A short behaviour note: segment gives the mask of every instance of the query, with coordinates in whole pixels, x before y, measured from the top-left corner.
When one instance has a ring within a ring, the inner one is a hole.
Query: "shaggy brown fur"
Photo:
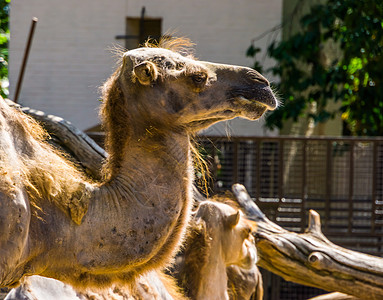
[[[70,216],[72,220],[79,224],[87,210],[88,204],[88,199],[83,191],[85,179],[82,174],[77,170],[76,166],[67,159],[65,155],[45,142],[49,136],[45,130],[32,118],[9,107],[4,100],[0,98],[0,127],[11,135],[13,139],[19,141],[20,145],[16,145],[16,148],[22,150],[18,154],[16,161],[9,161],[14,158],[9,157],[8,148],[0,147],[0,171],[2,175],[0,178],[0,190],[2,193],[9,194],[13,193],[16,186],[14,182],[22,182],[25,186],[28,192],[30,204],[35,208],[35,215],[43,218],[41,203],[42,199],[49,200]]]
[[[144,46],[150,48],[162,48],[170,50],[178,53],[186,57],[189,57],[195,59],[194,52],[194,43],[192,43],[190,39],[186,38],[180,38],[182,37],[175,38],[170,35],[165,35],[160,39],[158,43],[156,41],[150,40],[150,39],[145,42]]]
[[[202,222],[198,224],[191,222],[190,226],[182,255],[182,260],[179,259],[180,266],[177,266],[176,275],[179,285],[185,289],[185,294],[189,296],[192,299],[196,299],[197,289],[203,275],[201,272],[201,267],[207,263],[208,255],[209,251],[211,251],[211,243],[206,228],[206,223]]]

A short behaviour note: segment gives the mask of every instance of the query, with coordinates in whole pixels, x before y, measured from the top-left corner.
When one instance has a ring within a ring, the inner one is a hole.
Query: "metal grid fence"
[[[301,233],[306,227],[309,209],[314,209],[321,215],[322,229],[325,235],[334,242],[347,248],[376,255],[383,255],[383,138],[306,138],[284,137],[234,137],[230,138],[200,137],[200,143],[212,169],[213,177],[211,188],[214,192],[224,191],[231,188],[232,184],[237,182],[245,185],[250,194],[269,217],[283,227]]]
[[[284,137],[234,137],[230,138],[200,137],[201,151],[209,163],[213,177],[210,181],[210,187],[213,193],[220,192],[230,189],[233,183],[242,183],[266,215],[282,227],[301,233],[306,228],[309,209],[314,209],[321,215],[322,231],[333,242],[346,248],[379,256],[383,256],[383,138],[306,138]],[[268,271],[262,270],[264,281],[265,295],[264,299],[275,300],[306,299],[325,293],[325,291],[288,282]]]

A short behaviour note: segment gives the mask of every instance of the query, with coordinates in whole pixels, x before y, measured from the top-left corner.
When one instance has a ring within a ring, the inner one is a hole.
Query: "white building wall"
[[[116,35],[125,34],[125,17],[140,17],[142,5],[146,7],[146,16],[163,18],[163,32],[175,32],[175,35],[189,37],[196,45],[196,55],[200,60],[251,66],[253,61],[244,55],[252,39],[281,22],[282,0],[209,0],[115,0],[111,1],[93,0],[18,0],[11,3],[10,29],[11,33],[9,70],[10,88],[10,98],[13,96],[32,17],[38,17],[38,22],[19,100],[21,104],[61,116],[82,129],[86,129],[98,123],[97,114],[99,103],[98,87],[114,70],[114,60],[109,49],[117,44],[125,45],[123,40],[114,40]],[[225,133],[225,128],[231,127],[232,134],[254,135],[263,133],[260,123],[252,123],[234,120],[231,125],[223,125],[216,127],[215,133]],[[267,39],[262,39],[256,46],[266,49]],[[265,67],[270,66],[270,62],[265,60]]]

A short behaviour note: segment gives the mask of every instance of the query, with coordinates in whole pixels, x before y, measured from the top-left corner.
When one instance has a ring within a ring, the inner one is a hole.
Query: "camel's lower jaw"
[[[269,110],[275,110],[277,107],[278,106],[277,101],[276,99],[272,100],[268,100],[266,101],[261,99],[255,98],[247,98],[243,96],[239,96],[235,98],[236,103],[239,105],[247,106],[248,105],[253,105],[262,106]],[[269,102],[274,101],[271,103]]]
[[[257,120],[266,112],[268,108],[260,102],[252,100],[246,100],[247,104],[238,105],[237,109],[224,110],[226,111],[222,112],[220,117],[213,118],[209,118],[197,120],[188,123],[188,127],[193,129],[197,131],[204,129],[212,125],[221,121],[225,121],[239,117],[250,120]]]
[[[227,118],[210,118],[208,119],[201,120],[195,121],[193,121],[188,124],[188,127],[194,130],[195,131],[197,131],[205,129],[210,126],[218,122],[223,121],[229,119]]]
[[[251,108],[247,107],[248,108],[244,111],[243,112],[240,117],[247,119],[252,121],[257,120],[262,117],[263,114],[268,110],[267,107],[261,104],[257,103],[253,103],[252,105],[248,105],[252,107]]]
[[[261,102],[253,99],[247,99],[243,97],[237,97],[235,100],[235,104],[238,108],[234,111],[236,111],[234,117],[239,117],[250,120],[256,120],[260,118],[267,110],[269,110],[268,106]]]

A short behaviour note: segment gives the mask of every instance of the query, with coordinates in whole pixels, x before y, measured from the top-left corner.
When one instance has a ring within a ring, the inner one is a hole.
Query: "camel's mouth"
[[[267,110],[274,110],[277,106],[276,104],[273,106],[257,99],[248,99],[242,96],[231,99],[231,108],[227,109],[216,114],[216,116],[206,116],[200,119],[191,121],[189,124],[192,128],[204,128],[218,122],[232,119],[236,117],[240,117],[251,120],[256,120],[260,118]]]
[[[207,127],[215,123],[229,119],[227,118],[221,117],[223,118],[210,118],[198,120],[193,121],[189,123],[189,126],[193,128],[202,129]]]
[[[226,94],[227,98],[224,108],[221,110],[215,110],[212,112],[202,115],[188,123],[190,127],[199,129],[208,127],[215,123],[232,119],[236,117],[240,117],[251,120],[257,120],[268,110],[274,110],[278,107],[278,102],[271,89],[269,86],[259,85],[254,86],[237,88],[231,90]]]
[[[278,106],[278,101],[270,87],[271,86],[259,86],[255,86],[240,88],[236,88],[230,91],[231,98],[234,98],[237,104],[245,106],[247,109],[249,104],[265,107],[267,110],[275,110]]]
[[[240,97],[236,97],[235,99],[237,102],[238,103],[245,105],[243,106],[252,105],[266,108],[268,110],[274,110],[276,107],[276,105],[270,106],[270,104],[262,102],[262,101],[255,99],[248,99],[242,96],[238,96]]]
[[[236,106],[237,116],[247,119],[252,120],[256,120],[260,118],[267,110],[274,110],[275,108],[265,103],[260,101],[257,99],[248,99],[242,96],[234,98],[234,105]]]
[[[262,103],[258,101],[253,99],[249,100],[244,98],[240,98],[240,99],[236,98],[237,102],[242,102],[239,111],[238,116],[247,119],[252,120],[256,120],[260,118],[268,109],[268,107]]]

